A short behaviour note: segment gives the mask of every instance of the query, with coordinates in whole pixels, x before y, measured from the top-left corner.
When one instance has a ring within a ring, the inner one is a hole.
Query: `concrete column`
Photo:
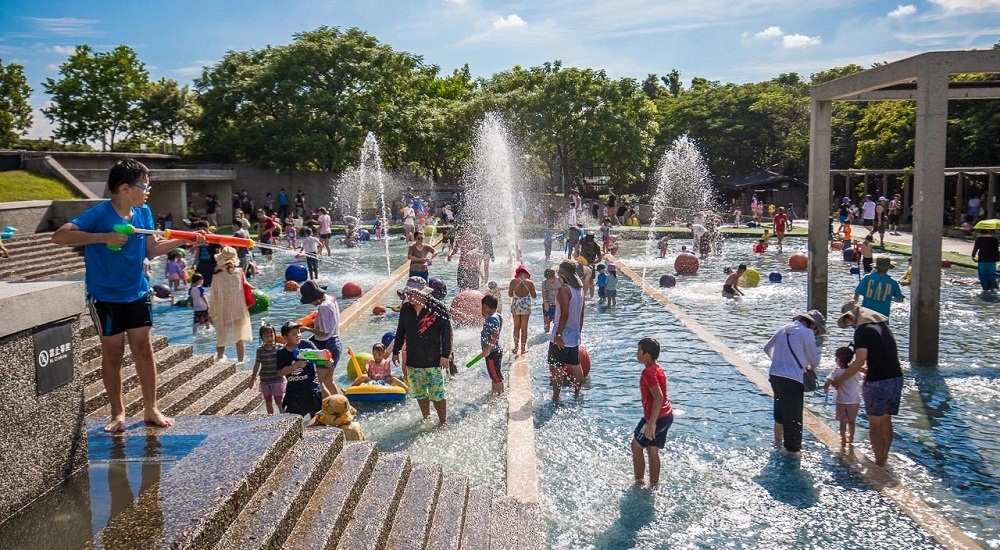
[[[881,191],[880,196],[889,198],[888,195],[888,174],[883,174],[881,187]]]
[[[864,187],[864,194],[869,194],[871,193],[870,188],[869,178],[869,174],[867,172],[863,175]]]
[[[958,220],[960,225],[961,215],[967,209],[964,190],[965,182],[964,173],[959,172],[956,181],[956,198],[955,203],[956,213],[959,217]]]
[[[174,228],[186,228],[186,224],[182,220],[187,218],[188,209],[187,208],[188,199],[187,182],[182,180],[179,187],[181,205],[182,205],[179,216],[175,216],[174,223]]]
[[[937,365],[939,356],[940,296],[943,224],[942,215],[945,195],[944,176],[947,138],[948,74],[936,64],[929,63],[918,66],[917,76],[914,187],[913,264],[910,326],[909,356],[911,363],[929,366]]]
[[[903,179],[903,188],[902,219],[906,220],[910,211],[913,184],[912,174],[904,174]]]
[[[809,257],[808,270],[809,275],[808,290],[808,309],[816,309],[826,315],[828,299],[828,238],[827,219],[830,214],[831,204],[830,166],[831,158],[831,123],[832,101],[820,101],[813,99],[812,103],[810,129],[809,183],[808,196],[809,238],[808,253]]]
[[[992,220],[995,216],[996,208],[995,204],[996,200],[996,190],[995,186],[996,182],[996,172],[990,170],[988,177],[988,187],[987,204],[983,206],[987,209],[987,218]]]

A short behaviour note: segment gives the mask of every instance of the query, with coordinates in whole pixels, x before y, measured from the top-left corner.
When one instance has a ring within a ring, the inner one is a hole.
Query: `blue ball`
[[[843,249],[842,256],[843,254],[843,260],[847,262],[857,262],[857,255],[855,250],[852,246],[847,248]]]
[[[305,265],[294,263],[287,266],[285,273],[285,281],[293,280],[301,284],[307,280],[308,280],[308,271]]]
[[[852,266],[850,269],[850,274],[853,275],[859,275],[860,273],[860,269],[856,266]]]
[[[382,335],[381,339],[381,343],[387,348],[392,343],[395,338],[395,333],[392,331],[388,331]]]
[[[749,228],[753,228],[757,227],[757,223],[753,221],[750,221],[746,223],[746,227]]]
[[[370,239],[370,234],[367,230],[363,229],[359,229],[358,232],[359,240],[363,242],[368,242]]]
[[[660,277],[659,282],[660,287],[673,288],[676,284],[676,278],[672,275],[666,274]]]
[[[772,282],[777,283],[782,281],[782,274],[778,272],[771,272],[769,275],[769,281]]]

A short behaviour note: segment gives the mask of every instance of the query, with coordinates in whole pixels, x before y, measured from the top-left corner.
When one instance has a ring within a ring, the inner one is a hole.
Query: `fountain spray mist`
[[[684,222],[691,222],[694,216],[716,212],[717,206],[710,174],[706,163],[695,142],[685,134],[676,139],[660,159],[654,178],[655,187],[652,193],[653,213],[646,248],[646,256],[652,255],[655,247],[655,227],[667,224],[669,219],[677,218]]]

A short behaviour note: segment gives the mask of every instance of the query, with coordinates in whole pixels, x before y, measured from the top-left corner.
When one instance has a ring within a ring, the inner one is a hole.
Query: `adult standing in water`
[[[548,359],[554,400],[558,399],[566,373],[564,369],[568,368],[573,378],[574,394],[578,396],[583,382],[584,376],[580,360],[579,350],[584,314],[583,283],[578,272],[578,263],[572,260],[565,260],[559,264],[557,275],[562,284],[556,294],[556,302],[554,320],[549,337]]]
[[[806,369],[811,368],[815,369],[819,364],[820,358],[815,338],[825,333],[825,317],[817,310],[811,310],[793,318],[791,323],[779,329],[764,346],[764,351],[771,359],[769,379],[774,395],[773,413],[774,419],[774,442],[776,447],[783,446],[790,453],[800,453],[801,449],[804,399],[804,386],[803,381]]]
[[[429,297],[434,291],[422,277],[411,277],[403,288],[397,291],[398,296],[406,301],[401,307],[392,350],[392,363],[398,366],[400,362],[400,352],[406,344],[406,360],[402,367],[404,377],[410,390],[410,395],[417,401],[424,420],[429,418],[431,401],[433,402],[440,424],[446,424],[447,414],[444,374],[449,367],[452,350],[452,328],[449,316],[443,307],[429,307]]]
[[[330,241],[332,237],[332,230],[331,228],[332,220],[326,209],[323,206],[318,209],[319,214],[318,218],[319,226],[319,235],[321,246],[317,254],[321,253],[325,248],[327,257],[332,254],[330,247]]]
[[[898,414],[903,384],[903,376],[898,356],[898,347],[893,334],[887,323],[888,317],[850,302],[844,306],[845,311],[837,321],[840,328],[854,327],[855,358],[846,370],[831,383],[837,388],[867,365],[862,391],[866,414],[869,424],[869,434],[876,465],[882,466],[886,464],[894,435],[891,417]]]
[[[537,297],[534,283],[527,268],[519,265],[515,270],[514,277],[510,282],[508,288],[508,293],[511,300],[511,311],[514,323],[513,329],[514,341],[512,351],[513,355],[525,355],[528,333],[527,328],[532,309],[532,300]],[[520,341],[520,352],[518,350]]]
[[[53,243],[68,246],[83,246],[86,270],[87,303],[101,342],[102,379],[111,409],[111,420],[103,429],[108,432],[124,432],[126,412],[123,399],[122,370],[126,338],[132,354],[142,391],[144,421],[163,427],[171,426],[174,420],[163,415],[157,406],[157,373],[151,339],[152,321],[150,299],[151,288],[143,273],[143,260],[167,253],[181,245],[183,241],[142,234],[123,235],[114,231],[115,225],[128,224],[141,229],[154,229],[154,217],[146,202],[151,189],[148,168],[138,161],[129,158],[120,160],[109,171],[108,188],[111,198],[96,205],[60,227],[52,236]],[[205,245],[204,239],[199,236],[197,245]]]
[[[981,230],[974,244],[971,256],[978,266],[978,278],[984,291],[996,291],[998,287],[998,283],[996,267],[998,261],[1000,261],[1000,244],[991,230]]]
[[[484,247],[483,241],[470,226],[466,225],[459,230],[459,235],[447,258],[448,262],[457,251],[461,255],[458,262],[457,283],[460,290],[470,289],[478,290],[480,283],[480,263]]]
[[[410,262],[409,273],[409,277],[417,276],[429,281],[429,275],[428,266],[429,262],[437,253],[434,247],[425,243],[425,235],[421,232],[416,234],[414,242],[408,249],[408,259]]]

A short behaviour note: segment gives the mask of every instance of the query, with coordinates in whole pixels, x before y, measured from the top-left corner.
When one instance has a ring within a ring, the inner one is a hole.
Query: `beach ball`
[[[298,283],[302,283],[308,280],[308,271],[305,265],[294,263],[287,266],[285,273],[285,281],[294,281]]]
[[[778,272],[771,272],[769,275],[769,281],[774,283],[778,283],[782,281],[782,274]]]
[[[853,275],[860,275],[860,268],[856,266],[852,266],[850,269],[850,274]]]
[[[676,279],[673,275],[665,274],[660,277],[659,282],[659,286],[662,288],[673,288],[676,284]]]
[[[360,284],[352,281],[349,281],[342,286],[341,295],[345,298],[355,298],[359,297],[363,294],[363,290]]]
[[[755,287],[759,285],[761,277],[759,272],[754,268],[750,267],[741,276],[739,280],[740,286],[747,287]]]
[[[447,286],[445,282],[439,278],[431,277],[427,282],[428,286],[430,286],[433,290],[431,296],[438,300],[443,300],[447,293]]]
[[[452,323],[461,326],[479,326],[483,322],[481,301],[483,297],[482,293],[476,290],[467,289],[460,292],[452,301],[449,308],[449,313],[451,317]]]
[[[380,305],[375,305],[372,311],[372,314],[378,316],[385,315],[386,313],[386,309],[384,306]]]
[[[842,250],[843,248],[843,243],[844,242],[835,240],[830,242],[830,249],[833,250]]]
[[[749,228],[755,228],[757,227],[757,223],[753,221],[750,221],[746,223],[746,227]]]
[[[693,254],[682,253],[677,256],[675,260],[674,265],[676,272],[681,275],[695,275],[699,268],[700,263],[697,257]]]
[[[299,290],[299,283],[294,280],[287,280],[284,285],[284,290],[290,292]]]
[[[348,379],[353,380],[361,375],[366,374],[367,362],[373,359],[372,354],[365,352],[354,352],[352,348],[348,345],[348,357],[346,369],[346,374]]]
[[[268,310],[270,305],[270,300],[268,295],[262,291],[255,288],[252,292],[255,299],[254,304],[248,308],[249,313],[253,314],[262,312]]]
[[[152,286],[153,295],[160,299],[167,299],[171,297],[172,293],[168,286],[163,284],[156,284]]]
[[[395,335],[394,331],[388,331],[382,335],[381,339],[381,343],[385,346],[388,351],[390,345],[394,341]]]
[[[856,251],[853,247],[843,248],[842,256],[843,254],[843,260],[847,262],[855,262],[858,260]]]
[[[361,242],[369,242],[370,240],[370,233],[368,230],[364,229],[360,229],[359,231],[358,229],[358,237]]]
[[[806,270],[808,266],[808,256],[803,253],[797,253],[792,255],[789,259],[789,265],[792,270]]]

